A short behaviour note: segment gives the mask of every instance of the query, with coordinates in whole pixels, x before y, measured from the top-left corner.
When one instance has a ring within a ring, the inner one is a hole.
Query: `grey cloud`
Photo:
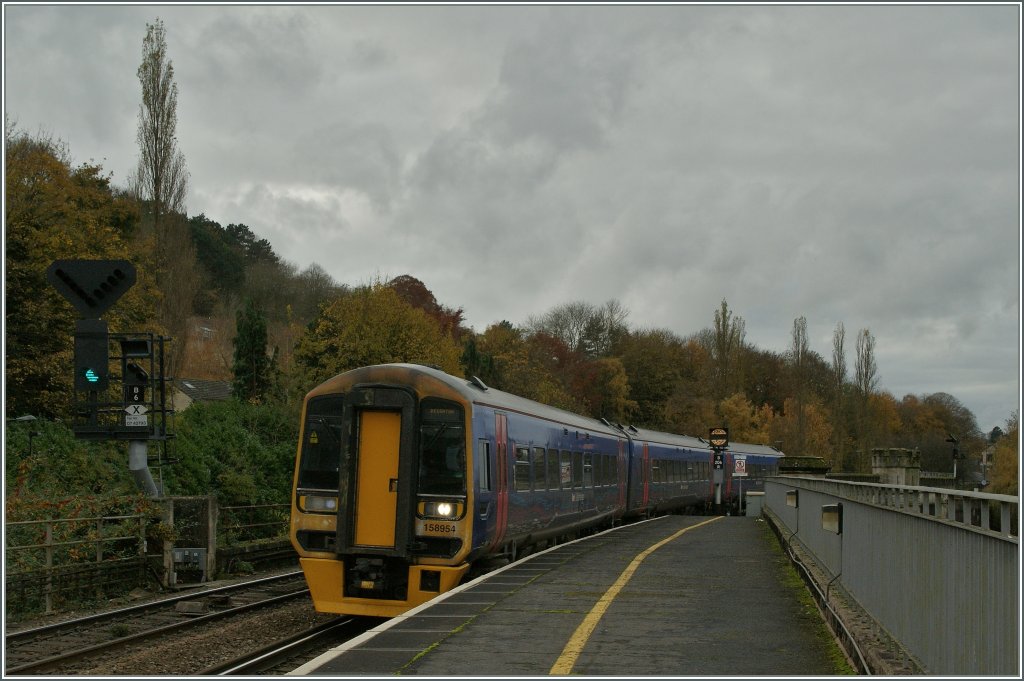
[[[1019,394],[1019,7],[1009,6],[600,6],[274,7],[6,7],[6,106],[28,130],[40,123],[67,139],[76,158],[108,158],[117,175],[133,166],[138,87],[134,77],[146,20],[164,18],[179,85],[179,137],[194,181],[188,211],[226,222],[244,222],[300,267],[318,261],[338,280],[355,284],[375,275],[411,273],[424,281],[446,305],[462,306],[476,328],[503,319],[518,322],[568,300],[618,298],[631,309],[631,324],[690,334],[709,324],[722,298],[747,322],[748,341],[779,352],[787,346],[793,317],[806,315],[816,351],[826,354],[833,325],[843,320],[850,340],[860,327],[876,333],[883,386],[897,394],[946,391],[966,400],[985,428],[1002,423]]]

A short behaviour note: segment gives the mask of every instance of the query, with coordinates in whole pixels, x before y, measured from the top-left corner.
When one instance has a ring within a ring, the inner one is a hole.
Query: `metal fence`
[[[84,581],[88,590],[104,592],[112,581],[123,586],[125,575],[134,575],[139,583],[144,577],[147,517],[142,514],[80,518],[54,519],[9,522],[5,524],[5,582],[8,599],[7,606],[16,605],[29,610],[37,600],[47,614],[54,611],[55,600],[81,593]]]
[[[1020,670],[1018,497],[934,488],[896,486],[795,477],[777,477],[765,482],[765,506],[780,524],[788,542],[798,542],[832,578],[933,674],[972,675],[1018,675]]]
[[[219,510],[218,535],[221,543],[227,545],[273,539],[287,538],[289,533],[290,511],[290,504],[265,504],[261,505],[231,506],[221,506]]]

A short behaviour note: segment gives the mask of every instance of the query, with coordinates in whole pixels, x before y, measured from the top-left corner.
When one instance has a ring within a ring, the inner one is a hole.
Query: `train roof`
[[[710,451],[710,445],[703,438],[668,433],[627,425],[610,423],[603,419],[596,419],[545,404],[487,386],[477,378],[465,379],[451,375],[436,367],[417,364],[386,364],[360,368],[347,373],[365,373],[368,380],[374,380],[374,374],[380,371],[404,370],[437,380],[462,396],[469,402],[543,418],[557,423],[592,432],[600,432],[613,436],[620,436],[624,434],[633,439],[682,448]],[[736,454],[782,457],[783,453],[772,446],[731,442],[726,451]]]
[[[772,446],[766,445],[759,445],[743,443],[730,443],[728,451],[734,454],[746,454],[758,456],[784,457],[784,453],[780,450]]]

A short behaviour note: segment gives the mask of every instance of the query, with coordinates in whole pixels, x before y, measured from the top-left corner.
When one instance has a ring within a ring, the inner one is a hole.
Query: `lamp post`
[[[33,452],[33,438],[42,434],[41,432],[30,429],[27,434],[28,436],[28,455],[31,459]],[[25,415],[17,418],[7,420],[8,423],[31,423],[37,420],[37,417],[30,415]]]

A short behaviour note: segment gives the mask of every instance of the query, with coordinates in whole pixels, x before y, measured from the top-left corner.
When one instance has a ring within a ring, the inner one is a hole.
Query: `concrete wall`
[[[1020,638],[1019,621],[1019,538],[1009,533],[1016,521],[1019,498],[933,488],[896,486],[794,477],[777,477],[765,482],[765,505],[794,543],[798,542],[867,612],[925,666],[929,674],[972,675],[1019,675]],[[822,529],[822,506],[842,503],[842,534]],[[791,499],[796,491],[798,506],[787,505],[787,492]]]

